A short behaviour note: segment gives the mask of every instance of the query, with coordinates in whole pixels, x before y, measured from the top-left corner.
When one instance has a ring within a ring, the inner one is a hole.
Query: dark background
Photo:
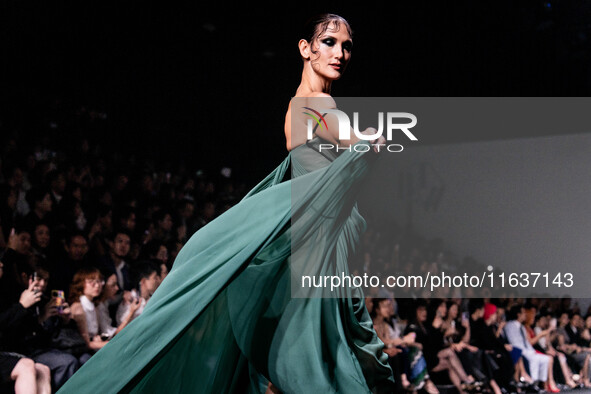
[[[280,3],[265,7],[247,3],[215,2],[216,6],[205,6],[195,1],[178,3],[120,2],[39,2],[5,1],[0,4],[1,82],[0,120],[3,132],[17,132],[33,140],[47,134],[57,144],[67,144],[72,139],[85,134],[122,152],[170,162],[181,160],[199,166],[231,166],[242,178],[255,181],[270,171],[285,157],[283,124],[286,108],[300,81],[301,62],[297,48],[300,28],[308,17],[318,12],[335,12],[348,19],[354,31],[353,59],[344,77],[333,85],[333,96],[588,96],[591,89],[590,54],[591,2],[587,1],[406,1],[378,3],[362,2],[347,7],[335,1],[320,5]],[[100,133],[62,124],[82,105],[108,114]],[[482,134],[440,136],[424,142],[447,142],[535,135],[535,130],[524,131],[524,135]],[[57,130],[47,128],[50,120],[62,122]]]

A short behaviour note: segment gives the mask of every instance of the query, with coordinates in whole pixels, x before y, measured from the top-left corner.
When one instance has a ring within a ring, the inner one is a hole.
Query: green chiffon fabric
[[[194,234],[180,251],[169,274],[148,302],[143,312],[79,369],[57,393],[264,393],[269,379],[282,393],[393,393],[394,381],[382,343],[376,335],[360,289],[342,287],[329,297],[323,297],[322,289],[311,289],[302,297],[292,297],[291,278],[296,264],[307,264],[306,271],[320,275],[348,273],[347,261],[366,226],[357,209],[355,199],[369,170],[378,155],[373,152],[348,151],[319,153],[318,147],[322,140],[316,138],[291,150],[283,162],[237,204]],[[360,141],[354,147],[370,149],[368,141]],[[291,180],[283,179],[291,167]]]

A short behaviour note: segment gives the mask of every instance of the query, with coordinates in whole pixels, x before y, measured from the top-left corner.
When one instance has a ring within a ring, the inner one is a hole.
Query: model
[[[353,134],[352,140],[339,140],[336,116],[324,115],[323,127],[316,127],[314,138],[307,136],[308,116],[305,112],[336,108],[330,93],[332,82],[340,78],[351,58],[352,36],[350,26],[340,15],[324,14],[313,19],[298,44],[303,63],[302,80],[288,109],[285,124],[288,154],[284,161],[237,204],[193,235],[177,256],[172,269],[145,307],[144,311],[85,364],[62,388],[58,393],[259,393],[272,392],[295,393],[387,393],[393,391],[393,378],[382,343],[377,337],[360,288],[340,288],[330,297],[310,291],[305,297],[292,297],[292,278],[302,261],[310,262],[310,271],[321,275],[348,273],[347,260],[366,225],[358,211],[354,198],[378,154],[370,144],[384,142],[382,137],[377,141],[360,140]],[[328,142],[344,148],[365,145],[365,149],[318,151],[321,142]],[[369,128],[363,133],[370,135],[375,131]]]

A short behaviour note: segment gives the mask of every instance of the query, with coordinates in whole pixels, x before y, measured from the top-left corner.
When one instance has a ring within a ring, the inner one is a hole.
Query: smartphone
[[[463,312],[462,315],[462,319],[463,321],[467,321],[469,320],[468,313],[469,312]]]
[[[63,306],[65,302],[65,298],[64,291],[62,290],[52,290],[50,295],[56,299],[57,312],[61,314],[63,311]]]
[[[557,320],[556,318],[552,318],[550,321],[549,328],[552,329],[556,329],[557,327]]]

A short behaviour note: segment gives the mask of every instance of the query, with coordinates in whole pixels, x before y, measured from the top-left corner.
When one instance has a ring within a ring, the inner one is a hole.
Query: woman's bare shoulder
[[[312,92],[303,96],[294,96],[290,102],[289,110],[291,110],[292,101],[296,100],[297,105],[301,107],[307,107],[315,109],[337,109],[336,103],[333,97],[327,93],[319,92]]]
[[[84,314],[84,311],[80,302],[74,302],[70,307],[72,315],[80,315]]]

